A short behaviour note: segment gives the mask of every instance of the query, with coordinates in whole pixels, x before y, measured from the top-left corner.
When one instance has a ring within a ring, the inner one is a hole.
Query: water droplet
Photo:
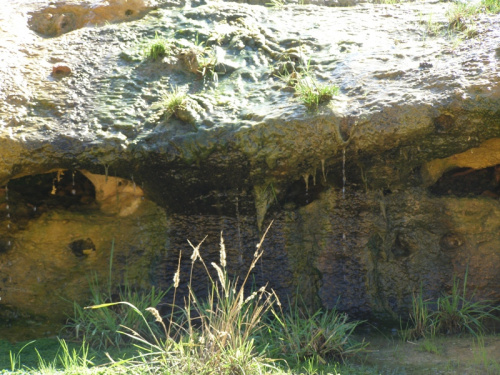
[[[7,203],[6,208],[8,211],[10,208],[10,207]]]
[[[11,227],[10,222],[8,225],[7,223],[7,228],[10,229]]]
[[[9,240],[7,244],[9,246],[11,246],[11,241]]]
[[[33,208],[34,213],[35,212],[37,211],[37,207],[35,205]]]
[[[342,235],[342,239],[345,240],[346,240],[346,235],[344,232]]]
[[[76,190],[74,189],[72,189],[71,192],[72,195],[76,195]]]
[[[7,218],[10,218],[11,217],[10,213],[7,213]]]

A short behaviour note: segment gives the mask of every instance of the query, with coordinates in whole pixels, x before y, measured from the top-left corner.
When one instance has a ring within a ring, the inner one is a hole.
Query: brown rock
[[[57,63],[59,64],[55,64],[52,69],[52,75],[55,76],[63,76],[70,75],[72,72],[71,68],[67,65],[62,63]]]

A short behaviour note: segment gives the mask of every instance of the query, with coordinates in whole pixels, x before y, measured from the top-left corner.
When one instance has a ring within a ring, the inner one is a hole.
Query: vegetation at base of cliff
[[[457,277],[453,277],[451,293],[442,296],[434,301],[428,300],[424,300],[422,290],[417,294],[413,294],[412,305],[412,310],[410,313],[410,319],[407,328],[401,330],[400,334],[404,341],[411,340],[417,340],[423,338],[432,338],[438,334],[453,334],[468,333],[477,337],[484,335],[486,328],[484,323],[486,320],[495,321],[500,321],[498,314],[500,311],[500,306],[494,306],[492,301],[474,301],[474,293],[468,298],[467,287],[467,279],[468,273],[466,270],[461,287]]]
[[[60,347],[52,360],[38,354],[38,363],[32,367],[23,363],[23,352],[31,343],[15,352],[10,350],[10,370],[51,374],[59,371],[65,373],[103,373],[218,374],[284,374],[298,372],[312,374],[326,372],[338,374],[341,362],[365,349],[366,343],[356,343],[351,334],[360,322],[349,322],[347,315],[333,310],[310,314],[296,306],[289,312],[284,312],[276,293],[264,286],[249,293],[247,285],[252,278],[252,271],[263,254],[264,234],[256,250],[251,264],[243,279],[231,279],[226,269],[226,252],[222,235],[220,241],[220,262],[207,265],[199,253],[203,240],[196,246],[192,245],[190,276],[187,284],[188,294],[181,306],[174,302],[180,282],[181,253],[176,273],[173,277],[173,301],[165,317],[153,306],[141,309],[126,301],[111,302],[107,290],[100,296],[93,295],[92,302],[107,301],[87,308],[76,309],[69,333],[75,333],[76,327],[85,334],[80,346],[69,346],[65,340],[59,340]],[[202,265],[210,281],[208,297],[204,300],[198,299],[193,290],[193,268],[197,262]],[[127,350],[116,354],[106,354],[109,360],[105,365],[102,357],[93,356],[104,348]],[[116,328],[117,318],[116,313],[135,315],[135,320],[122,320],[123,324]],[[106,327],[108,314],[112,320],[110,327]],[[125,339],[118,340],[115,335],[118,331]],[[95,293],[100,293],[95,283],[92,287]],[[102,314],[103,322],[95,322],[99,319],[98,313]],[[90,315],[86,319],[80,315]]]

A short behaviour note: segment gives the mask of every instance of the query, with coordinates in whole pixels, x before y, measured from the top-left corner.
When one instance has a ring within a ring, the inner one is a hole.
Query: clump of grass
[[[339,87],[332,85],[319,83],[316,79],[310,77],[306,77],[298,81],[298,82],[295,86],[295,89],[305,106],[310,109],[317,109],[319,105],[330,101],[333,97],[339,93]]]
[[[271,0],[265,5],[267,6],[274,9],[282,9],[284,8],[286,4],[285,0]]]
[[[428,337],[433,337],[435,334],[435,323],[432,312],[429,308],[429,301],[423,300],[422,288],[417,295],[413,294],[412,301],[412,310],[409,317],[410,319],[410,328],[401,331],[401,335],[404,341],[418,339]]]
[[[74,311],[73,316],[69,317],[65,327],[66,332],[78,339],[81,338],[94,348],[98,350],[113,347],[121,347],[129,341],[127,337],[122,335],[120,332],[122,326],[132,327],[137,331],[141,333],[149,331],[148,324],[144,324],[144,322],[135,315],[125,310],[118,305],[111,309],[94,310],[85,308],[78,303],[74,302]],[[118,301],[128,301],[136,306],[141,312],[151,306],[156,307],[167,293],[153,287],[148,290],[135,290],[127,283],[116,290],[112,289],[111,281],[113,252],[114,246],[112,245],[109,270],[109,278],[106,286],[101,286],[98,279],[97,275],[94,274],[89,280],[89,287],[91,294],[89,304],[98,305]],[[156,333],[161,332],[157,329]]]
[[[449,23],[449,28],[452,29],[462,31],[469,29],[475,30],[474,17],[481,13],[486,13],[495,14],[500,13],[500,0],[482,0],[479,2],[466,2],[458,1],[453,3],[447,11],[447,15]]]
[[[324,365],[332,360],[339,360],[343,361],[347,358],[364,350],[368,343],[355,341],[352,336],[353,332],[362,322],[358,321],[349,321],[347,314],[340,313],[334,309],[330,310],[319,310],[312,314],[308,312],[306,308],[300,308],[296,302],[287,313],[274,314],[275,320],[272,327],[273,342],[279,343],[278,352],[291,362],[300,363],[304,361],[310,361]]]
[[[267,230],[258,245],[246,276],[241,280],[229,278],[226,268],[226,254],[225,247],[221,234],[220,247],[220,264],[210,263],[217,277],[212,277],[212,273],[200,254],[201,241],[197,246],[192,245],[191,266],[190,278],[188,284],[188,295],[183,306],[175,306],[175,298],[180,282],[181,255],[177,271],[174,276],[174,300],[168,326],[163,323],[163,319],[155,308],[145,309],[162,326],[166,340],[151,330],[148,337],[131,327],[123,326],[122,333],[137,342],[142,352],[136,357],[127,361],[127,366],[144,367],[148,369],[161,368],[172,374],[239,374],[262,373],[273,367],[270,359],[255,350],[255,339],[264,327],[262,319],[272,306],[279,301],[275,293],[267,290],[265,286],[245,296],[245,289],[252,272],[263,253],[262,246]],[[210,281],[210,290],[208,298],[204,301],[197,298],[193,290],[193,267],[197,261],[205,268]],[[146,314],[127,302],[123,301],[98,305],[90,307],[97,311],[120,305],[127,307],[146,323]],[[174,309],[179,311],[174,315]]]
[[[148,59],[155,61],[168,55],[171,53],[171,42],[164,38],[158,36],[158,33],[155,33],[155,39],[150,43],[148,45],[145,49],[144,55]]]
[[[480,301],[473,301],[474,293],[469,299],[467,296],[467,283],[468,271],[466,271],[461,288],[459,279],[454,276],[451,293],[442,296],[432,303],[436,307],[433,311],[429,307],[431,302],[423,300],[422,293],[413,296],[412,303],[412,312],[410,315],[411,328],[402,331],[402,335],[404,339],[415,339],[432,337],[436,334],[455,334],[467,332],[477,337],[484,334],[486,329],[484,323],[486,319],[498,320],[494,313],[500,309],[493,306],[491,301],[486,300]]]
[[[304,105],[310,110],[316,110],[322,104],[329,102],[333,97],[339,93],[339,87],[329,84],[320,83],[311,73],[310,63],[300,65],[296,67],[294,63],[289,62],[286,64],[282,65],[275,74],[276,77],[285,83],[288,87],[292,87],[295,91]]]
[[[451,334],[464,332],[468,332],[474,335],[481,335],[485,332],[484,320],[488,318],[494,319],[496,318],[492,313],[497,309],[491,305],[491,301],[479,301],[473,302],[474,294],[472,294],[471,299],[467,299],[467,280],[468,272],[466,272],[461,290],[459,280],[454,276],[451,294],[440,297],[437,301],[437,310],[434,314],[435,318],[437,331],[441,333]]]
[[[176,86],[172,86],[169,93],[164,94],[160,102],[155,104],[153,108],[159,108],[163,110],[164,115],[165,119],[169,119],[172,115],[178,117],[178,111],[185,109],[186,101],[188,97],[186,93],[182,91]]]
[[[442,353],[440,349],[437,345],[434,340],[430,339],[423,339],[419,344],[418,348],[420,351],[438,355]]]

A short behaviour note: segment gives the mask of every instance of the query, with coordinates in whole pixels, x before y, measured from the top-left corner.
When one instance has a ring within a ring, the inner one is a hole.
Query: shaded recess
[[[482,169],[462,168],[456,168],[443,174],[434,185],[429,188],[430,192],[435,195],[440,196],[452,195],[458,197],[484,196],[498,199],[500,196],[500,165],[494,166]]]
[[[95,208],[95,198],[96,194],[94,186],[90,180],[78,171],[64,171],[60,170],[55,172],[28,176],[23,177],[9,181],[8,187],[11,204],[12,209],[20,211],[31,211],[35,214],[39,214],[45,210],[58,208],[65,209],[71,209]]]

